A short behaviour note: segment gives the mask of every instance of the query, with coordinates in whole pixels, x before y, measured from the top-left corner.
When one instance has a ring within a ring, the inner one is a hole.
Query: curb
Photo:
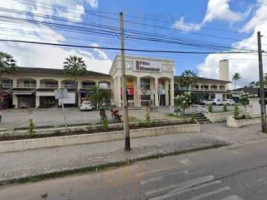
[[[2,186],[10,184],[27,183],[32,182],[30,183],[51,179],[63,177],[71,175],[75,175],[89,172],[102,171],[113,168],[118,167],[129,165],[134,163],[138,161],[142,161],[146,160],[162,158],[162,157],[171,156],[199,151],[223,147],[229,145],[229,143],[223,143],[219,144],[215,144],[207,146],[200,147],[189,149],[177,151],[166,153],[162,153],[148,156],[139,158],[130,159],[128,160],[109,163],[98,165],[79,168],[71,169],[60,171],[31,176],[18,178],[14,178],[7,180],[0,181],[0,186]]]

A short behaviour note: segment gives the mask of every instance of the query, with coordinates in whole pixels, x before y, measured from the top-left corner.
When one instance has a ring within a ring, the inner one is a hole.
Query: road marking
[[[192,200],[197,200],[207,197],[211,196],[215,194],[219,194],[218,193],[226,191],[232,189],[229,187],[225,187],[221,188],[217,190],[210,192],[201,194],[201,195],[196,196],[191,199]]]
[[[160,180],[164,177],[163,176],[159,176],[157,177],[152,178],[145,180],[141,181],[140,184],[143,185],[144,185],[151,182]]]
[[[219,181],[215,181],[213,182],[205,183],[201,185],[195,187],[191,187],[189,186],[186,188],[179,188],[173,191],[171,191],[170,193],[157,197],[149,199],[151,200],[162,200],[167,199],[174,196],[177,196],[184,193],[199,189],[210,186],[215,184],[219,184],[223,182]]]
[[[145,176],[146,175],[155,173],[169,170],[178,169],[177,167],[173,167],[171,168],[164,168],[160,169],[147,172],[141,173],[139,173],[135,176]]]
[[[220,200],[245,200],[236,195],[232,195],[234,196],[230,196],[226,198]]]
[[[167,190],[172,190],[177,188],[184,189],[188,187],[192,187],[192,186],[196,185],[210,181],[214,180],[214,176],[210,176],[212,175],[208,176],[207,176],[190,180],[184,182],[180,184],[172,185],[157,189],[146,192],[145,195],[149,197],[154,196],[157,194],[159,195],[163,193],[164,194],[165,194],[169,191]]]
[[[194,163],[192,161],[188,159],[183,159],[185,160],[180,160],[181,163],[185,165],[192,165]]]

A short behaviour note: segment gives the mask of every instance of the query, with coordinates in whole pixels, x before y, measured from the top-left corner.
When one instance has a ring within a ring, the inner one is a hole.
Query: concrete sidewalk
[[[260,125],[254,125],[241,128],[230,128],[226,127],[225,123],[219,123],[215,124],[206,124],[201,126],[201,132],[199,133],[174,134],[161,136],[132,139],[132,152],[124,152],[123,148],[124,144],[124,141],[116,141],[104,143],[81,145],[77,145],[52,148],[39,149],[19,152],[3,153],[0,154],[0,184],[11,182],[22,178],[73,170],[123,162],[138,160],[152,156],[159,155],[168,155],[168,154],[195,150],[228,144],[233,144],[238,145],[257,140],[267,139],[267,135],[259,132],[260,130]]]
[[[184,134],[175,134],[162,136],[132,139],[132,152],[124,152],[123,148],[124,144],[124,141],[118,141],[85,145],[78,145],[53,148],[49,148],[32,150],[19,152],[5,153],[0,153],[0,183],[4,184],[10,182],[26,177],[30,177],[40,175],[69,170],[79,169],[94,166],[100,166],[106,164],[133,161],[155,155],[165,155],[176,152],[182,152],[190,150],[205,149],[214,146],[219,146],[227,144],[222,140],[220,140],[213,137],[196,133],[188,133]]]

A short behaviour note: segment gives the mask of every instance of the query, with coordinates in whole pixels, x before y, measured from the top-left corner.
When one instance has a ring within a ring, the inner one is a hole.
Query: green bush
[[[108,121],[109,120],[105,119],[103,120],[102,121],[102,129],[105,131],[109,130],[108,129],[108,124],[109,126]]]
[[[213,111],[213,106],[210,104],[208,107],[208,110],[211,114]]]
[[[145,116],[145,126],[150,127],[151,126],[151,122],[150,113],[148,109],[147,112]]]
[[[228,112],[228,109],[226,103],[223,107],[223,112]]]
[[[28,132],[30,137],[32,137],[34,133],[35,126],[32,119],[29,119],[29,123]]]
[[[195,122],[195,114],[192,114],[191,117],[191,121],[194,122]]]
[[[236,103],[234,111],[234,117],[237,118],[239,117],[240,113],[238,105]]]

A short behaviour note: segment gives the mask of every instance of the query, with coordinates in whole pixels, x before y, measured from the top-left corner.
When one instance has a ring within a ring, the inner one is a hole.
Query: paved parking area
[[[27,127],[29,122],[28,121],[29,119],[33,119],[35,126],[55,126],[64,125],[64,121],[63,112],[61,108],[49,108],[45,109],[22,109],[6,110],[2,111],[2,123],[0,123],[0,129],[4,129],[6,128],[10,129],[17,128]],[[82,112],[77,108],[65,108],[65,112],[67,117],[67,120],[69,124],[99,123],[100,121],[99,111],[94,111]],[[159,109],[159,112],[150,112],[151,119],[166,119],[170,117],[166,116],[168,112],[168,107],[163,107]],[[143,108],[139,110],[129,110],[129,115],[138,119],[143,120],[145,119],[146,110],[147,109]],[[109,120],[112,121],[111,114],[107,109],[106,114]],[[122,114],[122,111],[119,112]]]

